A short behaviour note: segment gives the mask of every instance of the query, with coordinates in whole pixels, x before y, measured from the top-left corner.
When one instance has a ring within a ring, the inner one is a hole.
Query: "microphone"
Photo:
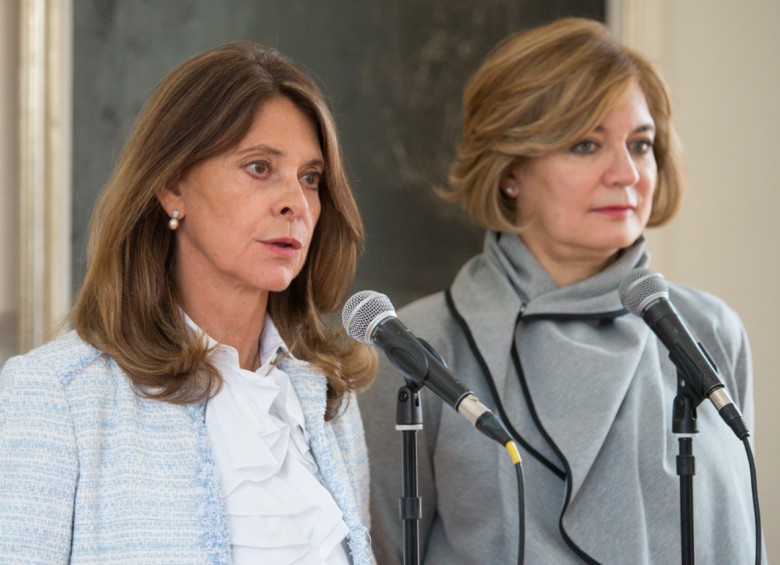
[[[469,420],[476,428],[489,437],[505,446],[513,440],[499,418],[480,402],[474,394],[457,380],[430,345],[419,339],[397,318],[393,305],[386,295],[373,291],[360,291],[348,299],[342,311],[342,324],[351,338],[366,344],[374,345],[383,350],[390,362],[408,379],[431,390],[444,401]]]
[[[638,268],[633,270],[624,278],[619,288],[620,300],[626,309],[644,320],[669,351],[670,358],[678,369],[685,383],[693,388],[700,398],[708,398],[713,404],[724,421],[729,425],[741,441],[750,435],[739,410],[733,402],[718,376],[718,369],[702,345],[694,339],[683,319],[669,299],[668,285],[662,275],[649,269]]]

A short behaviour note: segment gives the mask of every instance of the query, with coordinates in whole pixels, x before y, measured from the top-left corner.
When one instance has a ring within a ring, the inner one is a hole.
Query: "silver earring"
[[[178,220],[180,213],[178,209],[174,209],[172,213],[171,217],[168,223],[169,230],[175,231],[179,226],[179,220]]]
[[[506,186],[501,189],[504,193],[505,195],[509,197],[513,197],[516,195],[517,191],[516,187],[511,185],[507,186]]]

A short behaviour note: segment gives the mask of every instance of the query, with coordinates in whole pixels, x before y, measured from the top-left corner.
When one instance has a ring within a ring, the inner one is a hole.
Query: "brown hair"
[[[534,157],[569,147],[594,128],[608,114],[632,80],[637,82],[645,97],[656,126],[654,153],[658,169],[658,179],[648,226],[657,226],[669,221],[679,209],[684,192],[684,177],[681,165],[681,150],[672,124],[670,99],[665,85],[650,63],[636,52],[618,43],[601,23],[587,19],[564,18],[543,26],[511,36],[496,46],[469,80],[464,93],[464,136],[450,171],[449,187],[438,192],[445,200],[459,201],[477,224],[492,230],[517,233],[522,229],[516,223],[515,199],[506,198],[499,189],[499,182],[509,167],[520,159]]]
[[[352,281],[364,234],[362,223],[345,171],[334,121],[321,93],[311,79],[280,53],[249,42],[233,42],[204,52],[186,61],[161,81],[148,101],[110,179],[97,202],[90,224],[89,259],[85,280],[71,314],[74,327],[83,339],[112,357],[146,397],[177,403],[202,402],[221,385],[221,376],[208,359],[205,343],[189,331],[181,314],[173,270],[176,238],[167,227],[168,219],[155,194],[172,183],[190,166],[236,146],[248,131],[257,110],[272,97],[285,96],[310,117],[317,128],[325,163],[324,179],[320,190],[321,210],[305,266],[284,292],[270,294],[268,309],[280,333],[294,355],[321,368],[328,378],[328,420],[336,416],[345,392],[369,385],[376,369],[376,356],[371,349],[345,337],[342,328],[332,329],[324,323],[324,316],[338,309]]]

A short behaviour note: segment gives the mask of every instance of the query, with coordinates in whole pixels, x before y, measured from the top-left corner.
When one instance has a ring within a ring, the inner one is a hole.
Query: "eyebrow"
[[[279,156],[283,155],[283,152],[270,146],[264,145],[257,145],[255,146],[251,146],[241,150],[237,150],[236,154],[240,156],[251,153],[256,152],[260,152],[269,154]]]
[[[257,145],[255,146],[251,146],[241,150],[237,150],[235,154],[240,157],[252,153],[260,153],[269,154],[273,156],[283,156],[285,152],[267,145]],[[325,164],[324,160],[315,158],[309,161],[304,165],[309,166],[319,166],[324,168]]]
[[[654,125],[650,123],[646,123],[639,126],[632,131],[632,135],[633,134],[648,132],[655,133],[656,129]],[[605,128],[601,125],[597,125],[594,131],[600,132],[604,132]]]

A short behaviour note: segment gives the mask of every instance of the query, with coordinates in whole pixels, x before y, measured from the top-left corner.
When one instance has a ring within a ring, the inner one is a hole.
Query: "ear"
[[[178,218],[181,219],[187,214],[184,205],[184,200],[178,185],[178,181],[174,181],[168,186],[160,188],[156,192],[156,197],[168,216],[172,216],[173,210],[178,210],[179,214]]]
[[[509,198],[516,198],[519,194],[520,190],[519,169],[519,165],[518,161],[515,161],[510,164],[501,176],[499,182],[499,187],[503,195]]]

